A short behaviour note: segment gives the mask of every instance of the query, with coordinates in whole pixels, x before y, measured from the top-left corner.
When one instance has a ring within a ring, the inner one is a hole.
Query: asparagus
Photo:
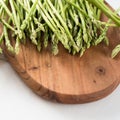
[[[28,40],[38,48],[36,49],[40,52],[43,47],[47,48],[50,43],[52,52],[55,56],[59,52],[58,45],[60,43],[67,49],[70,54],[71,52],[74,56],[74,54],[79,53],[81,57],[86,50],[87,49],[91,47],[91,46],[101,44],[99,43],[104,42],[108,45],[109,41],[106,35],[109,26],[120,26],[120,19],[117,14],[111,11],[105,4],[103,0],[48,0],[15,0],[17,1],[11,0],[1,0],[0,3],[0,23],[4,26],[3,28],[3,32],[0,37],[0,46],[4,41],[6,46],[12,53],[18,54],[19,52],[19,45],[23,43],[25,44]],[[101,12],[104,12],[111,20],[107,22],[104,22],[100,21]],[[14,35],[15,42],[15,46],[12,45],[9,36],[8,31],[11,31],[12,35]],[[119,47],[118,45],[114,51],[113,50],[112,56],[116,56],[119,50],[118,51]],[[2,51],[1,47],[0,49],[0,53]],[[110,21],[114,21],[114,25],[112,22]],[[100,34],[97,34],[99,30]]]
[[[104,0],[86,0],[96,6],[102,11],[111,19],[116,23],[114,24],[118,24],[116,25],[120,26],[120,17],[110,10],[111,9],[107,7],[103,1]]]

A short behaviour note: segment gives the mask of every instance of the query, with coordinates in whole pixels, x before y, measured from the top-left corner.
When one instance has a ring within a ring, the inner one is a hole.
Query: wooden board
[[[73,56],[69,54],[68,53],[61,45],[60,48],[60,52],[57,56],[53,56],[49,51],[49,48],[45,50],[44,49],[41,53],[37,52],[35,47],[29,43],[28,42],[26,46],[22,45],[20,51],[19,55],[14,56],[11,54],[4,48],[4,53],[13,67],[17,72],[23,79],[26,84],[36,93],[46,99],[63,103],[84,103],[88,102],[95,101],[104,97],[111,93],[118,85],[120,81],[120,55],[118,55],[115,59],[111,59],[110,55],[112,50],[116,44],[120,43],[120,29],[118,28],[110,28],[108,32],[108,36],[110,40],[110,45],[108,48],[106,45],[102,44],[96,47],[93,47],[86,51],[86,52],[82,58],[79,57],[79,55]],[[105,16],[102,16],[102,19],[105,20]]]

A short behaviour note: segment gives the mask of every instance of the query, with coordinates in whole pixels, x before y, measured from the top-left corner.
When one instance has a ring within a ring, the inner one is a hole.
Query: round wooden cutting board
[[[120,29],[118,28],[110,28],[108,32],[108,36],[110,40],[110,45],[107,47],[106,45],[102,44],[96,47],[93,47],[86,51],[86,52],[83,57],[80,58],[79,55],[71,56],[60,44],[60,51],[58,55],[57,56],[53,56],[50,51],[50,48],[44,49],[41,53],[37,52],[36,47],[31,44],[28,42],[25,46],[21,44],[20,54],[16,55],[15,56],[11,54],[4,48],[4,53],[13,67],[17,72],[23,79],[26,84],[36,93],[46,99],[63,103],[84,103],[88,102],[95,101],[104,97],[111,93],[119,84],[120,80],[120,55],[119,55],[114,59],[111,58],[111,52],[113,48],[114,48],[116,44],[120,43]],[[105,16],[102,16],[102,20],[106,20]],[[13,39],[12,37],[11,40]]]

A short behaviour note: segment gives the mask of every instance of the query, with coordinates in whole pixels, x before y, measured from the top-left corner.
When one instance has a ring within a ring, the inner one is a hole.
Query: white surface
[[[22,81],[19,77],[13,70],[8,63],[0,61],[0,120],[81,120],[120,120],[120,86],[110,95],[107,97],[99,101],[87,104],[79,105],[69,105],[57,104],[46,101],[42,99],[33,93]],[[106,0],[112,3],[110,4],[116,8],[118,8],[120,4],[120,0]]]

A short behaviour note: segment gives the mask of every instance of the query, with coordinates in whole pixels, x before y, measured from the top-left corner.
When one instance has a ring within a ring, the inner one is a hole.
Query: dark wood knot
[[[97,74],[101,75],[105,75],[106,71],[106,70],[103,66],[99,66],[95,68],[97,69],[95,70]]]

